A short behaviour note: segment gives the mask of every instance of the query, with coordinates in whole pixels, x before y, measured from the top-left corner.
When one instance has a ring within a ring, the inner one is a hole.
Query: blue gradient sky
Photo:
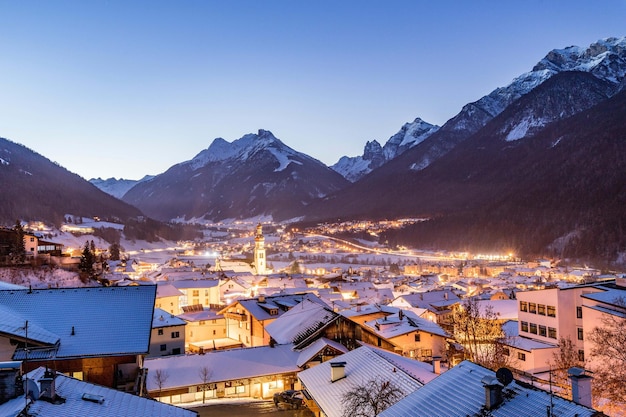
[[[626,36],[626,0],[576,1],[534,0],[522,1],[324,1],[273,0],[263,1],[16,1],[0,0],[0,136],[21,143],[87,179],[94,177],[139,178],[146,174],[160,174],[172,165],[192,158],[218,137],[231,141],[260,128],[270,130],[284,143],[331,165],[343,155],[361,155],[365,141],[376,139],[382,144],[405,123],[418,117],[440,126],[466,105],[528,71],[551,49],[573,45],[586,46],[600,38]]]

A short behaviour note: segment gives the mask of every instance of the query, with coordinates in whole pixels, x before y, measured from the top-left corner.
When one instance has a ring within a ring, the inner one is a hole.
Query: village
[[[522,407],[533,407],[551,415],[624,415],[620,404],[595,395],[606,382],[605,370],[611,354],[610,343],[599,345],[597,336],[623,329],[626,318],[626,274],[558,264],[553,260],[520,260],[513,253],[491,254],[420,252],[405,248],[390,248],[374,240],[336,238],[337,229],[358,229],[374,237],[387,227],[399,227],[418,218],[373,225],[365,222],[319,226],[302,232],[263,222],[208,227],[203,241],[167,243],[125,242],[119,259],[111,260],[109,243],[91,235],[98,221],[67,224],[61,235],[28,227],[23,237],[25,254],[32,264],[70,270],[77,267],[82,247],[93,246],[99,273],[98,281],[5,279],[0,284],[0,372],[5,389],[0,390],[0,415],[19,415],[26,408],[58,416],[62,406],[89,407],[83,413],[97,416],[96,408],[119,406],[130,416],[146,405],[136,402],[150,397],[150,415],[195,415],[189,408],[227,399],[273,401],[277,408],[300,408],[315,416],[343,416],[354,390],[378,391],[392,388],[387,405],[371,415],[415,415],[411,410],[424,410],[420,415],[460,415],[497,412],[513,414]],[[22,377],[36,386],[9,383]]]

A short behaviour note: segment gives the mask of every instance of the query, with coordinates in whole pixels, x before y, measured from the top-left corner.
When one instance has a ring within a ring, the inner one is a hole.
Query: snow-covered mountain
[[[410,169],[419,171],[425,168],[476,132],[515,101],[558,73],[568,71],[576,71],[589,72],[599,79],[606,80],[615,86],[613,94],[623,87],[624,76],[626,72],[626,37],[603,39],[585,48],[575,46],[552,50],[530,71],[515,78],[509,85],[496,89],[489,94],[472,103],[466,104],[457,115],[445,123],[439,131],[431,136],[419,146],[414,147],[415,152],[410,163]]]
[[[413,122],[404,124],[400,130],[388,139],[384,146],[381,147],[380,143],[376,140],[367,142],[362,156],[350,157],[345,156],[340,158],[338,162],[330,167],[352,182],[359,180],[370,172],[422,142],[439,129],[439,126],[433,125],[424,121],[417,117]]]
[[[141,182],[147,181],[155,177],[151,175],[147,175],[139,180],[122,179],[124,178],[117,179],[113,177],[107,179],[97,178],[93,178],[88,181],[98,188],[106,193],[115,197],[121,199],[125,193],[137,184]]]
[[[213,221],[268,216],[278,219],[282,219],[299,216],[304,206],[314,199],[319,198],[345,187],[349,182],[319,161],[287,146],[267,130],[259,130],[257,134],[248,134],[230,143],[221,138],[215,139],[208,148],[202,151],[192,159],[178,164],[149,181],[137,184],[124,195],[123,200],[138,207],[144,207],[146,215],[163,220],[175,220],[205,219]]]

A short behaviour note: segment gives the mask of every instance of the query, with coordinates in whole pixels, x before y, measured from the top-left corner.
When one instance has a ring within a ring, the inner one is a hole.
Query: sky
[[[361,155],[366,141],[378,140],[382,145],[406,123],[418,117],[432,124],[442,125],[463,107],[528,71],[551,50],[575,45],[584,47],[602,38],[626,36],[626,0],[429,1],[413,0],[319,0],[181,1],[78,0],[66,1],[0,0],[0,137],[20,143],[86,179],[109,177],[135,179],[164,172],[172,165],[191,159],[219,136],[230,142],[260,129],[270,130],[285,144],[332,166],[343,155]]]

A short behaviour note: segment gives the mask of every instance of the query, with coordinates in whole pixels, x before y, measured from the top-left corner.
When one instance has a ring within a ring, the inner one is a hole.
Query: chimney
[[[402,310],[399,310],[398,315],[400,321],[402,321],[404,316],[404,314]]]
[[[346,362],[332,362],[330,363],[331,367],[331,382],[334,382],[343,378],[345,378],[345,370]]]
[[[437,376],[438,375],[441,373],[441,357],[439,356],[433,356],[432,362],[433,370],[433,374],[434,372]]]
[[[587,375],[585,369],[577,367],[568,368],[568,375],[570,379],[572,387],[572,400],[576,403],[587,407],[592,408],[592,398],[591,385],[593,377],[589,375]]]
[[[47,369],[46,370],[43,376],[39,381],[40,387],[40,398],[51,400],[54,400],[56,396],[55,381],[55,375],[54,371]]]
[[[258,302],[263,303],[265,302],[265,296],[263,295],[259,295],[258,298]]]
[[[485,407],[487,410],[491,410],[495,408],[503,402],[502,393],[503,385],[495,377],[489,376],[484,376],[481,381],[484,385],[485,391]]]

